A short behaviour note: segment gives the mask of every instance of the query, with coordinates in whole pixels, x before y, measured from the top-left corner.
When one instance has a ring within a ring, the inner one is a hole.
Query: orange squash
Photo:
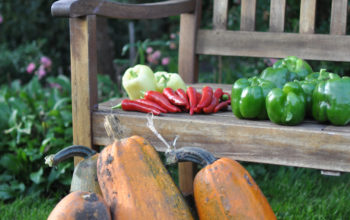
[[[111,220],[110,210],[105,202],[101,196],[94,193],[88,192],[75,191],[69,194],[62,199],[55,207],[49,215],[48,220],[81,220],[85,219],[96,220]]]
[[[264,219],[276,219],[275,215],[266,198],[246,169],[237,162],[229,158],[216,159],[211,153],[200,148],[192,147],[184,147],[173,152],[177,161],[190,161],[204,166],[196,175],[194,181],[194,197],[199,219],[203,220],[216,219],[247,219],[251,220]]]
[[[77,156],[85,158],[75,166],[72,178],[70,192],[77,191],[81,191],[94,192],[100,195],[102,195],[100,188],[98,183],[96,170],[97,160],[99,154],[95,151],[90,148],[84,146],[78,145],[73,145],[63,149],[55,154],[54,155],[50,155],[45,158],[47,165],[54,166],[65,160]]]
[[[139,136],[132,136],[132,137],[119,140],[110,145],[105,147],[100,153],[97,163],[97,174],[102,193],[105,200],[110,207],[113,219],[123,220],[134,219],[150,219],[154,220],[159,219],[163,220],[180,219],[193,219],[190,211],[185,201],[163,164],[153,146],[150,145],[148,141]]]

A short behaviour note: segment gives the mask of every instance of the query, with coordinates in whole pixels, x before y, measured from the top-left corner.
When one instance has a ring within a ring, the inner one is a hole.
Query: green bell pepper
[[[309,74],[313,72],[312,68],[311,67],[306,61],[295,56],[289,56],[276,62],[273,66],[273,68],[286,67],[291,74],[292,75],[296,75],[296,79],[301,80],[302,80]]]
[[[126,70],[122,78],[122,83],[123,87],[127,93],[129,98],[133,100],[143,97],[144,93],[150,90],[156,90],[156,83],[153,71],[147,66],[145,65],[136,65],[133,67],[131,67]]]
[[[176,90],[180,88],[186,91],[186,87],[187,88],[185,83],[179,74],[175,73],[170,73],[162,71],[160,72],[156,72],[154,75],[156,80],[157,90],[157,91],[162,92],[164,88],[170,87],[171,88],[174,90]]]
[[[274,83],[257,77],[252,77],[248,79],[246,78],[241,78],[234,83],[232,88],[231,95],[231,103],[232,111],[235,116],[239,118],[244,118],[255,119],[253,118],[262,119],[267,119],[266,107],[265,100],[267,95],[269,91],[276,87]]]
[[[341,77],[337,74],[329,72],[326,72],[326,69],[322,69],[318,72],[315,72],[311,73],[305,77],[305,80],[317,80],[322,81],[335,78],[339,78]]]
[[[318,83],[313,93],[312,100],[312,114],[315,120],[320,122],[324,122],[328,121],[332,124],[341,126],[346,125],[350,122],[350,77],[343,77],[339,78],[331,79]]]
[[[320,81],[316,80],[307,80],[299,81],[295,80],[294,82],[298,83],[301,87],[302,88],[304,93],[305,101],[306,107],[305,105],[306,116],[310,118],[312,117],[312,97],[314,89],[318,83]]]
[[[274,83],[277,86],[275,87],[281,88],[285,85],[284,84],[297,78],[296,75],[288,71],[289,70],[285,67],[280,67],[276,68],[270,67],[266,67],[268,68],[264,69],[260,76],[261,79],[267,80]]]
[[[286,125],[296,125],[300,123],[304,120],[305,112],[305,98],[304,93],[302,87],[298,83],[294,82],[287,82],[283,88],[275,88],[271,90],[268,94],[266,98],[266,107],[268,116],[271,121],[277,124]]]

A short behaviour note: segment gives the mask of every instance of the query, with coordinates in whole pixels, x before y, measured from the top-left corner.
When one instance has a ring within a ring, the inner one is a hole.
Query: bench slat
[[[269,32],[283,32],[284,30],[285,20],[286,0],[271,0],[270,9]]]
[[[316,0],[301,0],[300,12],[299,31],[301,33],[310,34],[314,33],[315,24],[316,4]]]
[[[348,2],[348,0],[333,0],[332,3],[331,18],[330,33],[334,35],[344,35],[346,34],[347,14],[348,6],[347,8]]]
[[[214,0],[213,13],[213,25],[214,29],[227,29],[227,25],[228,7],[228,0]]]
[[[197,35],[197,31],[200,24],[201,8],[201,0],[197,0],[195,12],[190,14],[181,14],[180,19],[180,31],[179,50],[179,54],[182,54],[179,57],[179,64],[178,71],[181,76],[186,83],[190,83],[197,82],[198,78],[198,57],[195,52],[195,48],[196,44],[195,45]]]
[[[231,111],[207,115],[195,115],[191,116],[187,113],[165,114],[164,116],[154,117],[154,124],[159,133],[170,143],[176,135],[180,136],[177,142],[177,147],[188,146],[193,146],[202,147],[212,152],[217,156],[226,156],[238,160],[302,167],[306,167],[338,171],[350,171],[350,126],[339,127],[319,124],[314,121],[306,121],[300,125],[296,126],[282,126],[274,124],[267,120],[262,121],[250,120],[241,120],[236,118]],[[120,110],[115,110],[111,111],[110,106],[114,105],[121,100],[115,100],[99,105],[100,110],[93,113],[93,140],[95,144],[104,145],[108,144],[110,140],[107,136],[103,126],[104,117],[112,113],[117,117],[120,123],[120,131],[126,137],[137,134],[142,136],[149,140],[159,151],[166,151],[165,147],[146,126],[146,114],[135,112],[127,112]]]
[[[241,13],[240,30],[245,31],[254,31],[255,29],[256,8],[256,0],[242,0],[241,3]]]
[[[318,60],[341,61],[350,61],[350,37],[341,35],[308,34],[286,33],[256,32],[208,30],[199,30],[198,35],[196,51],[198,54],[236,56],[260,57],[283,58],[292,55],[305,59]]]

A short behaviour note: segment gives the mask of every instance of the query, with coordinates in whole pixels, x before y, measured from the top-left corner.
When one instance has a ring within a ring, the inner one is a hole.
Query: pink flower
[[[176,43],[174,42],[170,42],[169,47],[171,49],[176,49]]]
[[[62,87],[60,84],[56,83],[51,83],[49,84],[51,88],[54,88],[61,89]]]
[[[175,39],[176,38],[176,34],[175,33],[171,33],[170,35],[170,39]]]
[[[162,53],[158,50],[156,51],[152,54],[153,59],[158,60],[160,58],[161,54]]]
[[[148,54],[147,59],[148,62],[152,64],[158,64],[158,61],[161,55],[161,52],[158,50],[153,53],[151,54]]]
[[[148,47],[146,50],[146,53],[149,54],[153,52],[153,48],[152,47]]]
[[[168,57],[164,57],[161,61],[162,65],[166,66],[167,65],[169,64],[170,60],[170,58]]]
[[[35,69],[36,67],[35,63],[31,62],[32,63],[29,63],[26,69],[27,73],[31,74]]]
[[[153,58],[152,54],[149,54],[147,57],[147,61],[152,64],[158,64],[158,60]]]
[[[40,65],[38,71],[35,73],[38,75],[39,79],[40,79],[46,75],[46,73],[44,65]]]
[[[3,23],[3,17],[0,13],[0,24]]]
[[[51,59],[45,56],[42,56],[40,60],[41,64],[46,68],[50,68],[52,64],[52,63]]]

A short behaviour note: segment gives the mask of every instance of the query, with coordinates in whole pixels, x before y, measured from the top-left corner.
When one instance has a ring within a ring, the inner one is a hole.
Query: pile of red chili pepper
[[[155,115],[160,115],[161,113],[165,113],[188,112],[192,115],[196,113],[204,113],[206,114],[215,113],[221,110],[226,110],[231,101],[230,94],[225,92],[220,88],[214,89],[208,86],[202,87],[202,92],[197,91],[194,87],[188,87],[186,92],[182,89],[178,89],[175,91],[171,88],[165,88],[162,93],[155,91],[147,91],[142,99],[133,100],[127,99],[122,100],[120,104],[111,108],[121,108],[126,111],[136,111],[148,113],[152,113]]]

